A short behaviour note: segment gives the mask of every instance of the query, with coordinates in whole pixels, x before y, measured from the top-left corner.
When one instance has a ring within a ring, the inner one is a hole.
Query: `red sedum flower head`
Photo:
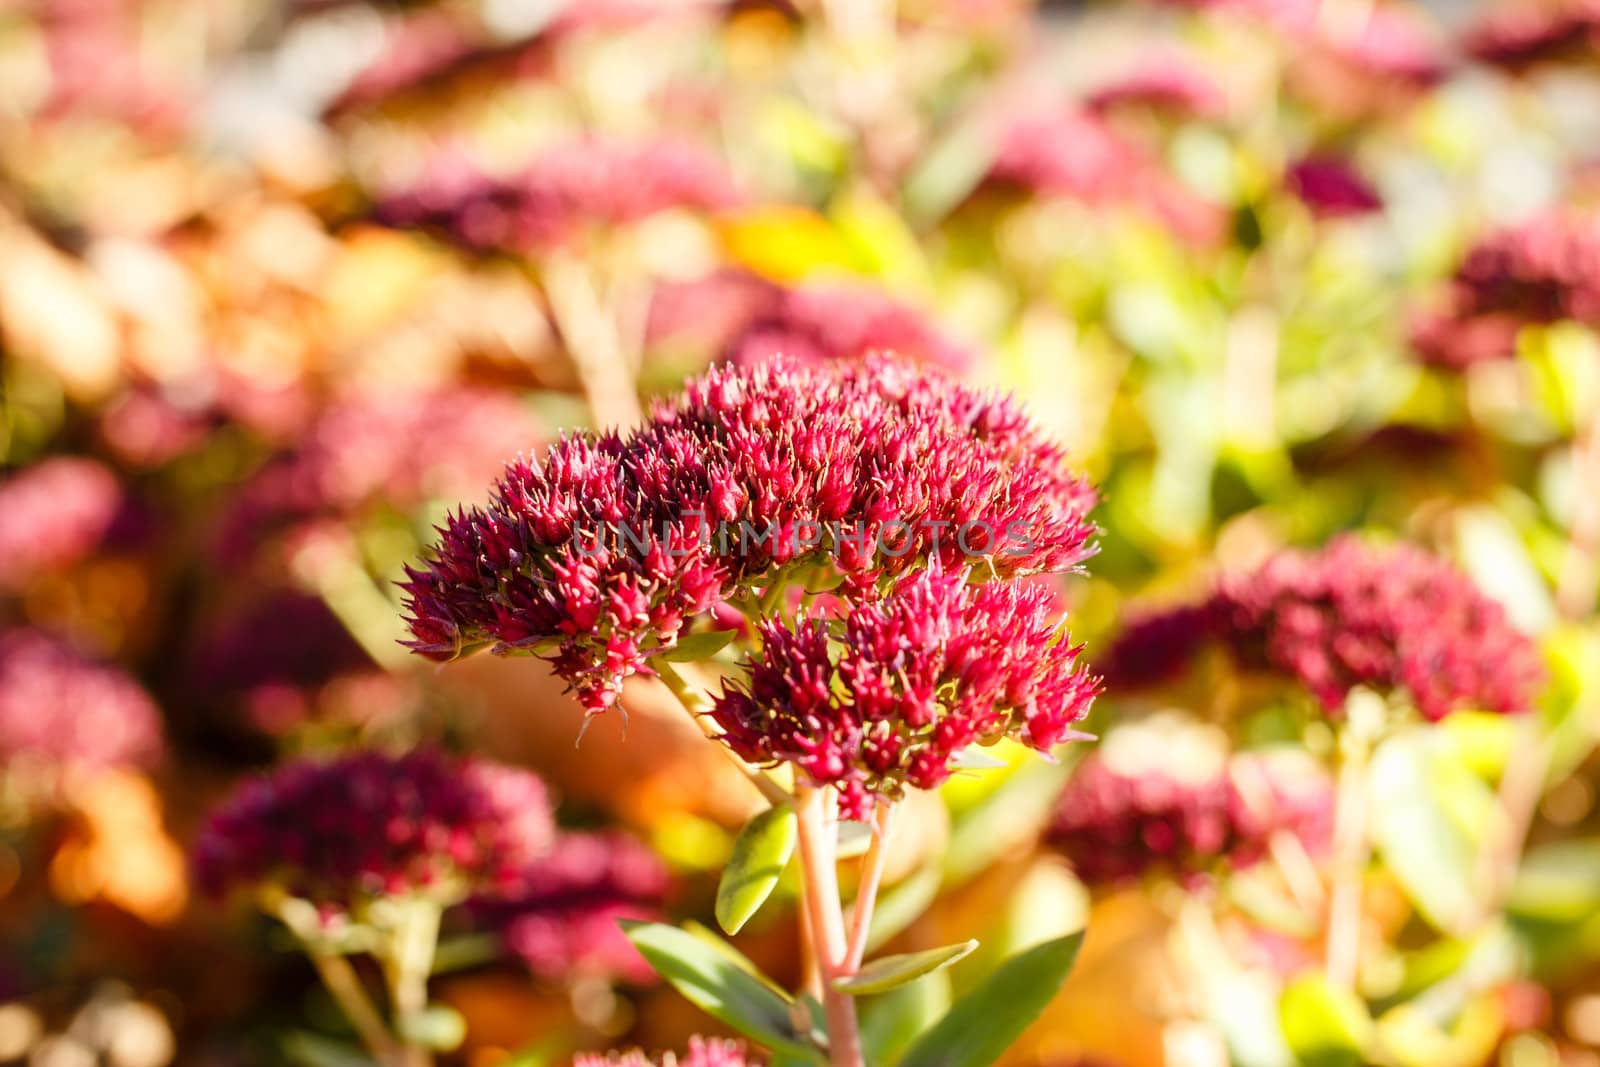
[[[737,1041],[719,1038],[707,1038],[696,1035],[689,1039],[687,1054],[680,1056],[670,1052],[658,1059],[653,1059],[637,1049],[625,1052],[583,1053],[574,1057],[573,1067],[756,1067],[761,1061],[749,1055],[744,1045]]]
[[[709,213],[733,207],[740,200],[731,175],[712,154],[691,141],[663,138],[635,143],[582,138],[549,146],[521,170],[505,176],[492,176],[456,152],[441,153],[409,189],[383,199],[376,208],[377,219],[392,226],[425,228],[441,231],[457,244],[474,251],[537,252],[578,242],[588,230],[625,226],[672,208]]]
[[[1423,716],[1436,721],[1461,708],[1517,713],[1530,707],[1542,671],[1534,644],[1509,622],[1501,605],[1483,594],[1467,576],[1442,560],[1410,546],[1375,547],[1349,536],[1338,538],[1320,551],[1282,551],[1253,574],[1228,576],[1219,583],[1214,602],[1218,629],[1243,663],[1287,674],[1300,682],[1330,711],[1338,710],[1353,688],[1366,685],[1382,692],[1406,690]]]
[[[851,606],[840,618],[804,613],[792,631],[780,618],[762,624],[762,650],[752,665],[748,688],[730,688],[715,704],[711,715],[723,731],[723,741],[751,763],[789,762],[813,786],[837,786],[841,812],[850,818],[866,818],[874,797],[897,799],[905,787],[935,789],[954,772],[962,749],[1008,736],[1044,753],[1077,735],[1072,726],[1085,716],[1099,683],[1075,662],[1080,649],[1067,640],[1048,588],[1020,583],[969,584],[964,573],[931,568],[901,578],[884,596]]]
[[[1530,707],[1543,673],[1534,643],[1510,623],[1501,605],[1481,592],[1467,576],[1441,559],[1408,545],[1378,547],[1346,534],[1319,550],[1282,550],[1255,571],[1225,575],[1204,601],[1136,619],[1098,661],[1114,689],[1171,681],[1204,645],[1220,643],[1244,666],[1285,676],[1302,685],[1329,713],[1339,712],[1352,689],[1362,685],[1384,693],[1405,691],[1425,718],[1436,721],[1461,708],[1514,713]]]
[[[518,460],[506,469],[489,507],[459,512],[442,529],[435,560],[408,572],[411,648],[435,659],[448,659],[481,644],[550,658],[592,712],[611,705],[625,677],[645,666],[651,653],[673,647],[689,624],[726,600],[753,597],[799,565],[830,565],[859,587],[937,559],[950,565],[979,560],[1003,576],[1073,569],[1091,553],[1093,489],[1067,468],[1064,452],[1036,430],[1010,402],[972,392],[934,373],[887,357],[817,367],[779,360],[755,368],[719,367],[688,386],[680,398],[657,406],[649,423],[632,435],[580,435],[561,440],[540,461]]]
[[[1442,306],[1420,316],[1412,328],[1412,344],[1422,361],[1458,371],[1477,362],[1514,355],[1517,332],[1522,325],[1548,323],[1568,319],[1600,327],[1600,220],[1555,212],[1484,237],[1467,253],[1444,296]]]
[[[0,767],[8,777],[19,773],[52,780],[63,773],[123,766],[144,767],[156,762],[163,750],[161,719],[157,707],[136,681],[117,667],[90,659],[65,642],[37,630],[22,628],[0,633]]]
[[[526,865],[549,848],[555,832],[545,785],[534,774],[478,760],[454,758],[428,748],[397,756],[365,751],[325,762],[302,760],[250,781],[213,815],[194,846],[197,881],[214,897],[241,888],[281,892],[316,904],[326,915],[358,912],[379,897],[422,893],[449,904],[471,892],[509,885]]]
[[[1264,857],[1275,834],[1290,833],[1312,852],[1325,848],[1331,830],[1332,790],[1324,776],[1296,753],[1228,757],[1204,728],[1192,723],[1175,723],[1163,716],[1117,730],[1078,766],[1059,800],[1046,840],[1068,859],[1078,877],[1090,886],[1119,885],[1156,873],[1195,886],[1220,870],[1244,868]]]

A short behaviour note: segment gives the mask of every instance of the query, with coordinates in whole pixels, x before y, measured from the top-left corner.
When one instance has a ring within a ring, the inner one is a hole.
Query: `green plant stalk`
[[[432,971],[438,939],[442,908],[434,901],[419,896],[401,903],[400,916],[384,958],[386,978],[397,1023],[404,1033],[406,1023],[418,1018],[428,1007],[427,981]],[[401,1063],[406,1067],[431,1067],[433,1056],[429,1050],[410,1041],[403,1041]]]
[[[799,784],[795,796],[804,903],[808,911],[813,944],[822,975],[823,1005],[827,1021],[831,1067],[865,1067],[853,996],[833,988],[835,980],[855,973],[849,964],[845,927],[839,900],[834,829],[828,814],[834,802],[832,791]]]
[[[305,950],[322,983],[356,1032],[363,1045],[376,1061],[386,1067],[402,1067],[406,1062],[404,1047],[391,1033],[367,993],[354,969],[346,957],[306,944]]]
[[[1386,708],[1382,698],[1366,690],[1355,689],[1347,700],[1344,721],[1338,729],[1338,766],[1332,847],[1332,868],[1326,928],[1325,975],[1331,986],[1354,991],[1358,974],[1362,919],[1363,882],[1368,858],[1368,772],[1372,743],[1382,729]]]

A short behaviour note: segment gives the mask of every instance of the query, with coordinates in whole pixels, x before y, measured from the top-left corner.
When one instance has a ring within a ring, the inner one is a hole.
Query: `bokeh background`
[[[737,775],[645,678],[578,738],[583,711],[537,661],[481,657],[440,669],[406,652],[396,581],[450,506],[483,500],[503,461],[578,427],[632,424],[648,399],[717,361],[852,359],[881,347],[1015,393],[1103,489],[1101,554],[1062,589],[1093,661],[1139,612],[1193,597],[1217,575],[1347,530],[1411,540],[1456,562],[1540,645],[1548,676],[1530,715],[1455,714],[1396,757],[1376,791],[1385,820],[1366,894],[1376,934],[1360,989],[1386,1065],[1600,1066],[1600,625],[1600,6],[1575,0],[1422,6],[1397,0],[1271,0],[1053,5],[997,0],[674,3],[643,0],[3,0],[0,24],[0,1059],[48,1067],[359,1063],[342,1022],[281,930],[241,905],[199,895],[186,854],[203,817],[242,777],[305,754],[430,742],[534,769],[552,786],[567,837],[543,894],[508,915],[462,914],[449,922],[433,991],[467,1022],[451,1063],[559,1065],[574,1047],[674,1046],[707,1022],[652,977],[610,925],[617,914],[707,918],[716,872],[752,803]],[[982,939],[958,986],[1016,947],[1089,921],[1090,943],[1069,988],[1011,1056],[1016,1065],[1290,1065],[1277,993],[1297,966],[1302,921],[1261,879],[1227,895],[1158,876],[1091,892],[1041,836],[1072,765],[1007,754],[1004,766],[916,799],[887,877],[903,946]],[[1120,744],[1159,772],[1272,739],[1326,757],[1331,733],[1250,703],[1249,689],[1216,664],[1175,693],[1109,685],[1095,723],[1109,745],[1120,722],[1182,726]],[[775,975],[795,974],[793,919],[782,907],[739,938]]]

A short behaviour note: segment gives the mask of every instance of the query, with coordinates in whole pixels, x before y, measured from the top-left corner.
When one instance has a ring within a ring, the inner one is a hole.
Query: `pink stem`
[[[863,961],[876,898],[880,887],[887,859],[887,844],[893,821],[894,809],[892,803],[879,800],[874,809],[873,819],[874,835],[869,847],[862,860],[859,886],[853,910],[848,942],[847,963],[851,973],[858,971]]]
[[[796,788],[795,798],[800,854],[804,881],[803,896],[823,980],[823,1004],[828,1024],[831,1067],[865,1067],[852,996],[834,989],[834,981],[849,974],[845,929],[839,899],[834,842],[828,824],[828,814],[833,802],[831,791],[802,785]]]

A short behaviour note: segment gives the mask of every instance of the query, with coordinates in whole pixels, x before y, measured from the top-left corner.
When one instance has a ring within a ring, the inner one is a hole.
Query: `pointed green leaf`
[[[758,978],[733,960],[736,950],[715,948],[693,934],[665,924],[622,920],[618,923],[632,943],[662,978],[703,1011],[770,1049],[817,1060],[814,1044],[794,1028],[794,1001],[774,991],[774,987]]]
[[[833,984],[834,988],[857,996],[884,993],[935,971],[940,970],[969,955],[979,945],[975,939],[960,943],[917,952],[887,956],[866,963],[856,975],[836,980]]]
[[[860,1010],[860,1035],[867,1062],[878,1067],[892,1067],[912,1044],[950,1008],[951,990],[948,972],[936,971],[883,995],[863,1000]]]
[[[1370,1034],[1372,1022],[1366,1006],[1354,992],[1333,986],[1322,975],[1312,974],[1295,981],[1286,989],[1280,1002],[1280,1018],[1285,1038],[1298,1063],[1310,1067],[1354,1067],[1363,1062],[1362,1050]]]
[[[672,663],[684,663],[705,661],[713,658],[737,637],[737,631],[729,629],[707,631],[681,636],[674,647],[660,654],[662,659]]]
[[[899,1067],[987,1067],[997,1061],[1049,1004],[1072,969],[1084,936],[1082,930],[1066,937],[1044,942],[1008,959],[992,975],[955,1004],[932,1029],[925,1033],[900,1062]]]
[[[719,925],[729,934],[736,934],[765,902],[777,884],[793,852],[797,835],[795,814],[790,806],[783,805],[762,811],[748,822],[735,841],[731,856],[719,882],[715,904],[715,914]]]

